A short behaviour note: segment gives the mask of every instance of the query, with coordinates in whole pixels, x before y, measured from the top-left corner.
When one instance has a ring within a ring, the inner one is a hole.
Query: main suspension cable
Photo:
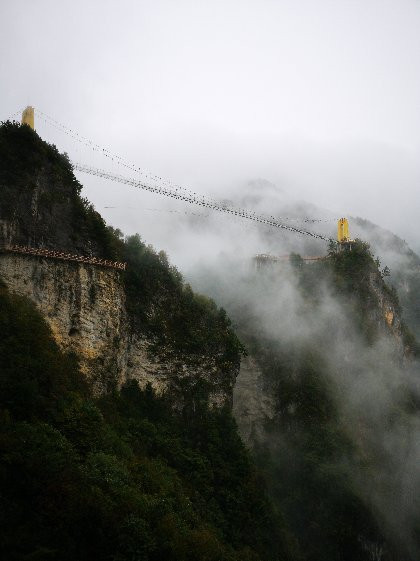
[[[38,109],[35,110],[39,118],[48,124],[80,143],[95,151],[100,153],[105,157],[130,170],[141,175],[147,180],[153,181],[159,185],[165,184],[170,189],[183,191],[189,196],[200,198],[199,194],[171,181],[145,171],[116,154],[80,134],[76,131],[65,125]],[[274,221],[278,221],[279,218],[286,221],[312,223],[330,222],[330,219],[317,219],[307,218],[285,217],[279,217],[269,216]],[[206,198],[216,205],[219,205],[218,201],[208,197]]]
[[[73,129],[70,128],[38,109],[35,110],[38,116],[45,123],[51,126],[92,150],[100,153],[105,157],[130,170],[141,175],[147,179],[153,181],[160,183],[164,183],[171,188],[180,189],[187,191],[185,188],[169,180],[165,179],[158,175],[152,174],[129,162],[122,157],[114,153],[108,149],[83,136]]]
[[[150,185],[144,182],[129,178],[116,174],[112,174],[103,170],[82,164],[73,164],[74,169],[91,174],[153,192],[218,211],[264,224],[309,236],[327,241],[335,241],[325,236],[279,222],[278,217],[264,215],[243,209],[233,207],[211,198],[202,196],[198,194],[159,176],[153,175],[126,161],[125,159],[87,138],[36,108],[37,117],[78,142],[114,161],[126,168],[142,175],[147,179],[155,183],[155,185]],[[307,223],[328,222],[327,219],[291,218],[281,217],[282,220],[298,221]],[[11,119],[20,114],[21,109],[12,114]]]
[[[130,178],[125,177],[117,174],[113,174],[101,169],[78,163],[73,163],[74,170],[93,175],[106,179],[135,187],[140,189],[207,208],[217,211],[240,217],[266,225],[309,236],[329,242],[335,240],[320,234],[281,223],[273,217],[260,214],[244,209],[228,206],[220,202],[214,201],[192,193],[171,189],[167,187],[152,185]]]

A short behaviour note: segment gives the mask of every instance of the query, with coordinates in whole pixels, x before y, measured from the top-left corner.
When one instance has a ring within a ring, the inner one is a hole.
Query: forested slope
[[[283,523],[274,512],[265,495],[264,486],[241,442],[229,410],[209,411],[206,405],[174,415],[170,398],[158,398],[148,389],[140,391],[135,381],[116,392],[94,399],[85,378],[78,373],[77,358],[63,355],[52,339],[48,328],[31,303],[0,288],[0,349],[1,365],[0,388],[0,493],[2,507],[0,517],[0,553],[5,559],[110,560],[260,560],[297,559]]]

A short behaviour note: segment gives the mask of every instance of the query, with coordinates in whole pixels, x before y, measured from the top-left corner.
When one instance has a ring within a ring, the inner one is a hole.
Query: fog
[[[416,531],[420,509],[420,480],[418,467],[420,463],[420,417],[413,403],[420,403],[419,362],[404,359],[401,342],[382,326],[374,343],[368,343],[360,328],[360,323],[348,298],[338,296],[328,275],[318,275],[308,297],[300,288],[297,272],[286,262],[258,269],[231,255],[212,263],[211,267],[196,272],[195,284],[214,297],[226,307],[245,340],[257,337],[261,345],[293,356],[293,349],[312,349],[322,361],[321,375],[337,408],[340,424],[354,446],[353,454],[333,459],[347,475],[348,481],[375,517],[383,532],[402,545],[411,560],[418,560],[420,552]],[[243,413],[246,419],[243,428],[248,441],[251,420],[260,426],[254,434],[258,442],[267,445],[274,455],[282,454],[293,464],[294,449],[287,435],[290,430],[281,415],[277,422],[278,432],[273,434],[272,423],[264,430],[264,419],[276,418],[276,393],[278,380],[256,368],[254,385],[239,376],[236,389],[241,402],[236,407],[239,423]],[[383,544],[366,542],[365,547],[375,547],[376,555],[372,559],[387,559]],[[277,366],[277,375],[297,377],[286,368],[282,373]],[[250,355],[262,364],[268,359]],[[292,435],[299,429],[295,424]]]
[[[17,1],[0,3],[0,69],[3,81],[0,90],[0,119],[7,119],[29,103],[140,167],[201,192],[223,195],[258,177],[269,180],[292,196],[331,210],[334,215],[358,215],[389,228],[418,248],[418,240],[413,224],[417,221],[420,141],[419,3],[413,0],[371,0],[354,2],[270,0],[98,1]],[[161,235],[162,219],[149,221],[142,208],[162,206],[162,202],[137,193],[133,196],[118,185],[83,177],[87,194],[106,218],[126,231],[140,231],[151,243],[167,245]],[[77,159],[99,166],[98,156],[82,149],[37,118],[36,126],[40,135]],[[141,208],[136,218],[124,212],[124,206]],[[105,208],[117,199],[121,210]]]

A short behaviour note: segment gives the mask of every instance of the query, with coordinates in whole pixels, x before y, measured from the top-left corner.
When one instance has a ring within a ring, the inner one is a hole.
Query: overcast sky
[[[339,215],[357,214],[392,229],[415,245],[420,197],[420,0],[89,0],[0,0],[0,119],[5,119],[29,103],[146,169],[204,192],[221,194],[250,179],[265,178],[278,184],[287,192],[333,210]],[[37,121],[38,132],[74,157],[88,159],[90,155],[75,151],[59,133]],[[106,203],[106,191],[118,185],[100,187],[87,176],[84,181],[99,211]],[[89,163],[99,164],[93,155]],[[104,215],[112,222],[112,212]]]

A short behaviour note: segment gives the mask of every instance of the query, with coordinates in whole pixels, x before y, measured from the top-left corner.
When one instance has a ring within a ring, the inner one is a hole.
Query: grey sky
[[[355,213],[392,229],[414,244],[417,238],[412,225],[419,211],[420,85],[420,2],[416,0],[223,0],[84,1],[20,0],[0,0],[0,119],[4,119],[29,103],[139,165],[158,174],[209,193],[221,193],[253,177],[265,177],[297,196],[327,207],[340,214]],[[75,152],[62,136],[38,123],[36,128],[48,140],[69,151],[71,157],[91,156]],[[104,188],[87,178],[83,180],[98,209],[105,205]],[[93,156],[90,163],[99,163]]]

